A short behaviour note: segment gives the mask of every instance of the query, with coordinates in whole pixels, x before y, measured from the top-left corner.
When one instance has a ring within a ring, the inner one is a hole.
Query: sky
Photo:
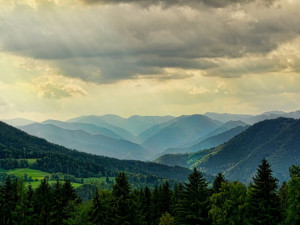
[[[39,121],[51,118],[63,120],[82,115],[94,115],[115,114],[126,117],[133,115],[174,115],[201,114],[207,112],[257,114],[273,110],[294,111],[300,108],[300,0],[63,0],[0,0],[0,119],[6,119],[20,117]]]

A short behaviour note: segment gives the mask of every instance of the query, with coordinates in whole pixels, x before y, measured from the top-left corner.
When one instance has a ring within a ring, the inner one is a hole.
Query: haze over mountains
[[[83,152],[91,153],[95,154],[108,156],[121,159],[145,159],[148,153],[149,152],[139,145],[126,140],[121,139],[117,139],[99,134],[93,135],[83,130],[66,130],[51,124],[39,124],[35,123],[30,125],[19,127],[22,130],[32,135],[42,138],[44,138],[51,142],[64,146],[68,148],[79,150]]]
[[[140,176],[155,182],[163,178],[167,178],[179,181],[184,181],[191,171],[188,169],[180,167],[171,167],[150,162],[145,162],[129,160],[122,160],[89,154],[73,150],[57,145],[50,143],[43,139],[29,135],[22,131],[6,124],[0,121],[0,163],[6,163],[14,165],[14,162],[21,159],[37,159],[29,168],[37,169],[51,173],[65,173],[79,177],[88,177],[109,175],[114,176],[121,171],[128,173],[133,176],[141,177]]]
[[[6,120],[6,122],[21,129],[29,134],[44,138],[49,141],[66,147],[79,150],[85,152],[122,159],[148,160],[152,160],[165,154],[180,153],[191,153],[206,149],[212,148],[227,142],[244,131],[251,125],[257,122],[280,117],[295,118],[300,118],[300,111],[287,113],[280,111],[274,111],[256,115],[226,114],[211,113],[207,113],[203,115],[194,115],[174,117],[172,116],[133,116],[125,118],[115,115],[93,116],[95,115],[77,117],[66,121],[48,120],[38,123],[29,120],[19,119]]]
[[[124,118],[115,115],[93,116],[84,116],[71,119],[67,121],[47,120],[40,123],[22,119],[7,120],[7,122],[32,135],[43,138],[53,143],[84,152],[121,159],[148,160],[154,160],[159,163],[170,165],[177,165],[191,168],[195,166],[209,174],[224,173],[228,179],[238,179],[244,182],[249,181],[261,159],[265,157],[273,164],[279,179],[287,179],[287,169],[292,163],[299,164],[297,153],[299,145],[296,139],[300,139],[297,129],[298,120],[278,118],[281,117],[300,119],[300,111],[288,113],[277,111],[273,111],[254,116],[248,115],[208,113],[204,115],[188,115],[178,117],[168,116],[135,116]],[[290,158],[290,151],[294,151],[295,158]],[[283,172],[278,171],[281,164],[284,168]]]

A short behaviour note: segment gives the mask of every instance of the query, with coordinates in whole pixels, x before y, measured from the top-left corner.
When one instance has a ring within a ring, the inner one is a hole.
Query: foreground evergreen
[[[222,174],[218,174],[211,189],[200,172],[195,169],[188,177],[187,182],[178,184],[171,188],[167,181],[151,190],[147,187],[133,190],[127,179],[126,174],[121,172],[116,179],[112,191],[95,189],[94,197],[89,201],[80,200],[75,190],[71,185],[70,181],[61,182],[57,181],[52,187],[45,178],[38,188],[33,190],[30,185],[26,188],[24,181],[20,179],[12,179],[8,177],[0,187],[0,225],[62,224],[75,225],[107,225],[173,225],[206,225],[257,225],[261,224],[268,225],[295,225],[300,224],[300,167],[294,166],[290,167],[290,181],[278,187],[277,179],[273,177],[271,167],[267,161],[263,160],[257,169],[257,173],[248,187],[238,181],[234,182],[226,181]]]

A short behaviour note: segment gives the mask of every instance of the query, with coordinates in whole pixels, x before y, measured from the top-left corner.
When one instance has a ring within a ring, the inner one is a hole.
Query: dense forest
[[[259,166],[256,174],[248,187],[238,181],[234,182],[226,181],[222,174],[218,174],[210,187],[200,172],[195,169],[188,177],[187,182],[177,184],[171,189],[168,181],[152,189],[147,187],[139,189],[132,189],[125,174],[121,171],[115,181],[112,191],[95,189],[92,200],[84,201],[78,197],[77,193],[69,181],[61,182],[57,181],[54,185],[50,185],[45,178],[37,189],[33,190],[31,186],[25,187],[23,180],[16,178],[12,179],[8,176],[5,181],[0,187],[0,224],[6,225],[15,224],[87,224],[126,224],[165,225],[169,224],[180,225],[191,225],[202,224],[207,225],[242,224],[265,225],[295,225],[300,223],[300,167],[293,165],[290,169],[290,180],[279,185],[277,179],[273,177],[269,162],[264,159]]]

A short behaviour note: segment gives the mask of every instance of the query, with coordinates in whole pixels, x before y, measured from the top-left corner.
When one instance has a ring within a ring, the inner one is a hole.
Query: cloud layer
[[[225,77],[234,77],[248,73],[264,71],[266,67],[275,66],[270,60],[257,63],[257,67],[246,66],[242,68],[238,65],[233,68],[223,67],[227,59],[240,59],[251,56],[265,56],[274,51],[281,45],[291,41],[298,37],[300,33],[300,19],[298,11],[300,3],[295,1],[281,2],[280,6],[261,7],[257,8],[261,1],[204,1],[173,1],[124,1],[125,5],[110,5],[115,1],[98,1],[104,3],[111,3],[107,6],[95,5],[88,7],[59,7],[54,3],[35,9],[25,5],[18,5],[9,12],[3,15],[0,25],[0,45],[3,50],[14,54],[48,61],[53,67],[58,69],[62,75],[79,78],[86,81],[98,83],[108,83],[141,77],[173,78],[168,74],[164,74],[165,68],[196,69],[202,74]],[[145,10],[137,6],[128,3],[152,4],[155,5]],[[170,5],[175,4],[172,8],[155,7],[156,3]],[[185,8],[186,4],[199,4],[206,3],[196,8]],[[214,8],[220,2],[224,2],[224,9]],[[242,3],[250,3],[245,5],[230,5],[237,2]],[[273,1],[262,1],[269,4]]]
[[[32,119],[39,118],[65,118],[85,114],[98,114],[113,113],[123,115],[142,114],[147,115],[203,113],[207,111],[252,113],[274,110],[299,110],[300,86],[300,0],[223,0],[160,0],[148,1],[127,0],[121,1],[109,0],[14,0],[8,1],[0,0],[0,116],[21,117],[25,115]]]
[[[103,4],[135,4],[139,5],[143,7],[156,6],[160,6],[164,8],[170,7],[173,6],[185,6],[196,7],[200,5],[206,5],[211,7],[220,8],[226,7],[226,6],[234,4],[244,4],[254,2],[259,2],[267,6],[272,5],[272,3],[276,0],[222,0],[81,0],[84,2],[88,4],[94,4],[98,3]]]

